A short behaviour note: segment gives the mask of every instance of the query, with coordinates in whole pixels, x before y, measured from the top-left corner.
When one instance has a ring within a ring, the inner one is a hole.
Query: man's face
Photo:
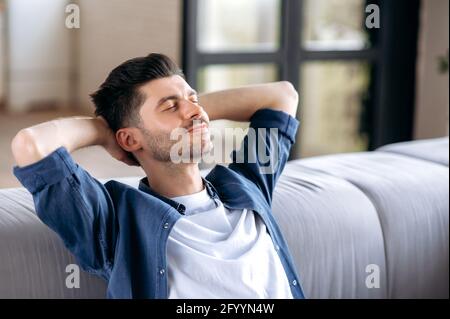
[[[140,91],[145,95],[146,99],[140,110],[140,123],[139,127],[144,140],[143,147],[146,154],[159,161],[171,161],[170,153],[173,146],[180,141],[181,138],[188,142],[189,156],[189,161],[197,161],[201,155],[209,152],[212,148],[211,140],[208,128],[209,126],[209,119],[207,114],[198,103],[198,98],[197,94],[182,77],[175,75],[174,76],[153,80],[141,87]],[[171,134],[178,132],[173,136],[178,136],[176,140],[171,139]]]

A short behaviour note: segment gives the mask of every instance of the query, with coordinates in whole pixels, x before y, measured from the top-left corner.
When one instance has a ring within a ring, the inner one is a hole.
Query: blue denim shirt
[[[103,278],[108,282],[107,298],[168,298],[168,289],[166,254],[166,246],[169,234],[178,219],[183,217],[185,208],[181,204],[157,194],[149,188],[146,178],[142,179],[138,189],[113,180],[103,184],[75,163],[65,148],[61,147],[34,164],[22,167],[14,167],[14,174],[33,196],[38,217],[61,237],[65,245],[75,256],[82,269]],[[272,171],[263,173],[256,142],[246,136],[239,150],[232,152],[232,163],[227,167],[217,164],[203,180],[209,194],[216,200],[220,199],[225,207],[232,209],[251,209],[260,216],[266,225],[289,281],[293,298],[305,298],[303,293],[288,246],[271,212],[271,206],[273,190],[287,160],[290,148],[294,142],[299,122],[285,112],[268,109],[256,111],[250,120],[250,128],[278,128],[278,141],[271,139],[267,129],[262,145],[268,153],[278,146],[277,161],[271,161]],[[255,161],[248,160],[253,156],[259,160]]]

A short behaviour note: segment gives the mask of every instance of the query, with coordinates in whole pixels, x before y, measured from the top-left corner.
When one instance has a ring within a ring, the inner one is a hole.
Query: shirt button
[[[294,286],[297,285],[297,281],[295,280],[293,280],[292,283]]]
[[[178,210],[180,213],[184,213],[186,209],[184,205],[180,205],[178,209]]]
[[[278,245],[275,246],[275,247],[278,252],[280,250],[280,246]]]
[[[165,223],[163,226],[164,229],[167,229],[169,227],[169,223]]]
[[[160,269],[159,273],[161,274],[159,275],[164,275],[165,271],[164,269]]]

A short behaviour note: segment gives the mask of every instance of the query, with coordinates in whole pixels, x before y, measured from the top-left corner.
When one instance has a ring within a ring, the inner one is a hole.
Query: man
[[[96,108],[96,117],[77,117],[58,119],[21,130],[12,141],[12,149],[17,165],[14,169],[15,175],[32,194],[39,218],[59,235],[85,271],[102,277],[108,282],[107,297],[112,298],[304,298],[287,245],[271,213],[271,203],[274,187],[284,167],[299,124],[295,118],[298,101],[298,94],[289,82],[279,82],[250,86],[205,94],[199,97],[186,82],[180,69],[166,55],[154,54],[129,60],[114,69],[92,98]],[[217,164],[204,179],[199,173],[198,158],[211,151],[211,141],[208,129],[210,120],[225,119],[250,122],[250,126],[262,140],[262,148],[277,155],[270,163],[272,170],[264,170],[257,147],[259,142],[246,136],[240,150],[232,153],[233,162],[227,167]],[[137,189],[112,180],[103,185],[75,163],[69,153],[90,145],[102,145],[113,157],[131,165],[140,165],[146,174]],[[189,137],[189,161],[173,161],[180,152],[173,152],[177,142],[170,134],[177,129],[184,129],[182,136]],[[269,137],[269,129],[277,129],[276,141]],[[196,146],[194,136],[198,137]]]

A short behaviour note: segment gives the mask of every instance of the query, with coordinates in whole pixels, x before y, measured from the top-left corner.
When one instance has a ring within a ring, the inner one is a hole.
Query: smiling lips
[[[193,132],[201,130],[206,130],[207,128],[206,122],[205,124],[203,121],[203,123],[195,125],[188,129],[188,133]]]

